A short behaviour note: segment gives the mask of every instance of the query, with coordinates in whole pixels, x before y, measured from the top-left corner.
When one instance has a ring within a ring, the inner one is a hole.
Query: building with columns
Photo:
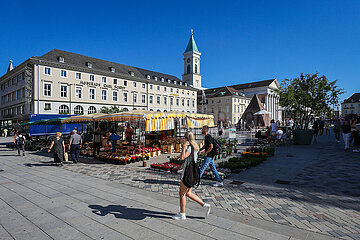
[[[278,83],[277,79],[271,79],[269,80],[259,81],[247,83],[228,86],[229,88],[234,89],[243,95],[246,99],[248,105],[251,98],[256,94],[260,102],[266,111],[270,112],[269,119],[281,120],[281,114],[279,104],[279,95],[277,91],[280,87],[279,83]],[[217,92],[225,87],[219,87],[217,88],[213,88],[204,90],[206,100],[209,96],[209,98],[213,99]],[[202,106],[203,102],[203,97],[199,97],[202,95],[202,91],[198,91],[198,111],[201,111]],[[206,107],[209,103],[208,99],[205,103]],[[219,115],[219,112],[215,112],[214,116]],[[221,120],[221,118],[218,119]]]
[[[86,56],[66,51],[55,49],[39,57],[32,57],[15,67],[10,63],[7,73],[0,77],[0,121],[1,125],[8,125],[30,120],[30,114],[88,114],[100,112],[102,108],[115,106],[125,111],[139,109],[162,112],[171,111],[178,111],[196,113],[197,109],[197,89],[193,85],[201,88],[200,61],[200,53],[197,48],[192,33],[184,54],[184,68],[183,81],[173,75],[166,74]]]

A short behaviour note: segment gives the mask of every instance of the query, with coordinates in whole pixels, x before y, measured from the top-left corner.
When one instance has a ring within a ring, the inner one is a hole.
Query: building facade
[[[280,86],[277,79],[272,79],[268,80],[254,82],[234,85],[227,87],[221,87],[208,89],[204,90],[205,98],[219,98],[218,93],[222,91],[226,88],[236,91],[244,97],[243,101],[248,105],[252,97],[256,95],[260,101],[265,110],[269,112],[270,119],[279,120],[281,121],[281,110],[279,104],[279,100],[280,98],[278,92]],[[216,111],[214,107],[215,114],[214,112],[214,117],[218,116],[218,120],[224,119],[223,107]],[[203,91],[198,91],[198,112],[201,108],[201,106],[203,97],[200,97]],[[225,120],[230,120],[230,115],[227,117],[225,113]],[[241,115],[236,117],[241,117],[242,113],[244,113],[245,109],[241,111]],[[231,121],[233,122],[235,116],[231,116]],[[207,100],[206,105],[210,104]],[[214,102],[218,101],[214,99]],[[238,120],[234,122],[238,123]]]
[[[214,115],[214,121],[216,122],[220,121],[227,122],[236,123],[240,120],[242,115],[247,107],[251,99],[247,97],[242,93],[230,87],[222,87],[212,94],[210,94],[203,96],[201,92],[198,92],[198,112],[203,113]]]
[[[341,105],[341,116],[345,116],[344,117],[349,114],[355,114],[360,115],[360,93],[354,93],[352,96],[345,100],[344,101]]]
[[[10,67],[7,73],[0,78],[0,95],[1,99],[0,116],[0,122],[4,125],[30,120],[29,114],[88,114],[100,112],[102,108],[115,106],[125,111],[136,109],[155,111],[178,111],[195,113],[197,109],[197,89],[191,86],[192,81],[183,81],[175,76],[124,65],[65,51],[55,49],[39,57],[31,57],[15,68]],[[200,65],[197,61],[198,70]]]

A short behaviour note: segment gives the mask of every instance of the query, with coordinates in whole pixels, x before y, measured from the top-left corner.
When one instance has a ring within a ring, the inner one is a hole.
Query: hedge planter
[[[310,129],[309,130],[305,130],[299,129],[293,131],[294,143],[300,145],[310,145],[312,143],[312,139],[313,137],[314,131]]]

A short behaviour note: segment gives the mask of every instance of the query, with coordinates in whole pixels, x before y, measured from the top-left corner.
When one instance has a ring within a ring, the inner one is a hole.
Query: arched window
[[[79,105],[77,105],[74,109],[74,114],[79,114],[80,115],[84,113],[83,107]]]
[[[162,111],[158,109],[157,112],[161,112]]]
[[[123,110],[122,108],[123,112],[128,112],[129,111],[128,108],[123,108]]]
[[[96,108],[94,106],[90,106],[88,109],[88,114],[91,114],[96,113]]]
[[[188,63],[187,68],[187,74],[190,74],[190,65]]]
[[[167,112],[167,110],[164,110],[164,112]]]
[[[59,114],[69,114],[69,107],[66,105],[61,105],[59,108]]]
[[[197,64],[195,64],[195,73],[198,73],[197,66]]]

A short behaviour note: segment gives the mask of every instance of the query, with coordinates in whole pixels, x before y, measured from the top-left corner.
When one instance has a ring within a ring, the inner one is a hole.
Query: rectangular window
[[[118,93],[119,92],[115,91],[113,93],[113,101],[118,101]]]
[[[126,92],[123,93],[123,98],[124,102],[128,102],[128,93]]]
[[[94,75],[89,75],[89,79],[90,81],[94,81]]]
[[[173,88],[170,88],[170,92],[173,92]]]
[[[173,99],[174,98],[170,97],[170,105],[173,105]]]
[[[76,73],[76,79],[79,79],[80,81],[81,77],[81,73]]]
[[[226,107],[226,112],[229,113],[230,111],[230,106],[228,104]]]
[[[51,69],[49,67],[45,67],[44,72],[45,75],[51,75]]]
[[[60,96],[64,98],[67,98],[67,85],[61,85],[60,88]]]
[[[182,106],[185,106],[185,99],[182,99]]]
[[[102,90],[102,100],[105,101],[107,100],[107,90]]]
[[[146,87],[145,83],[143,83],[142,86],[143,89],[147,88]]]
[[[128,81],[124,80],[124,86],[127,86],[127,82]]]
[[[133,96],[133,102],[136,103],[137,103],[137,94],[134,93]]]
[[[153,85],[150,84],[149,87],[151,91],[153,89]]]
[[[133,87],[136,88],[137,84],[136,86],[136,82],[133,82]]]
[[[192,100],[192,107],[195,107],[195,100]]]
[[[67,71],[65,70],[61,70],[61,77],[67,78],[65,77],[67,77]]]
[[[52,85],[49,83],[44,83],[44,96],[51,96],[51,91]]]
[[[165,95],[163,99],[164,101],[164,105],[167,105],[167,97]]]
[[[82,97],[82,87],[76,87],[75,92],[75,97],[81,99]]]
[[[142,103],[146,103],[146,95],[142,95]]]
[[[49,103],[45,103],[44,111],[45,110],[51,110],[51,104]],[[19,112],[19,114],[20,114],[20,113]]]
[[[167,90],[166,86],[165,88],[164,86],[164,92],[168,91]]]
[[[106,77],[102,77],[102,83],[106,83]]]
[[[117,81],[118,83],[117,79],[113,79],[113,84],[116,85],[117,85]]]
[[[149,96],[149,103],[152,104],[153,104],[153,96]]]
[[[160,91],[160,86],[157,86],[157,90]]]
[[[188,98],[187,102],[187,106],[190,107],[190,100]]]
[[[157,96],[157,103],[159,106],[161,102],[159,101],[161,101],[160,96]]]
[[[91,100],[95,100],[95,88],[89,88],[89,99]]]
[[[177,97],[176,101],[176,105],[179,106],[179,99]]]

